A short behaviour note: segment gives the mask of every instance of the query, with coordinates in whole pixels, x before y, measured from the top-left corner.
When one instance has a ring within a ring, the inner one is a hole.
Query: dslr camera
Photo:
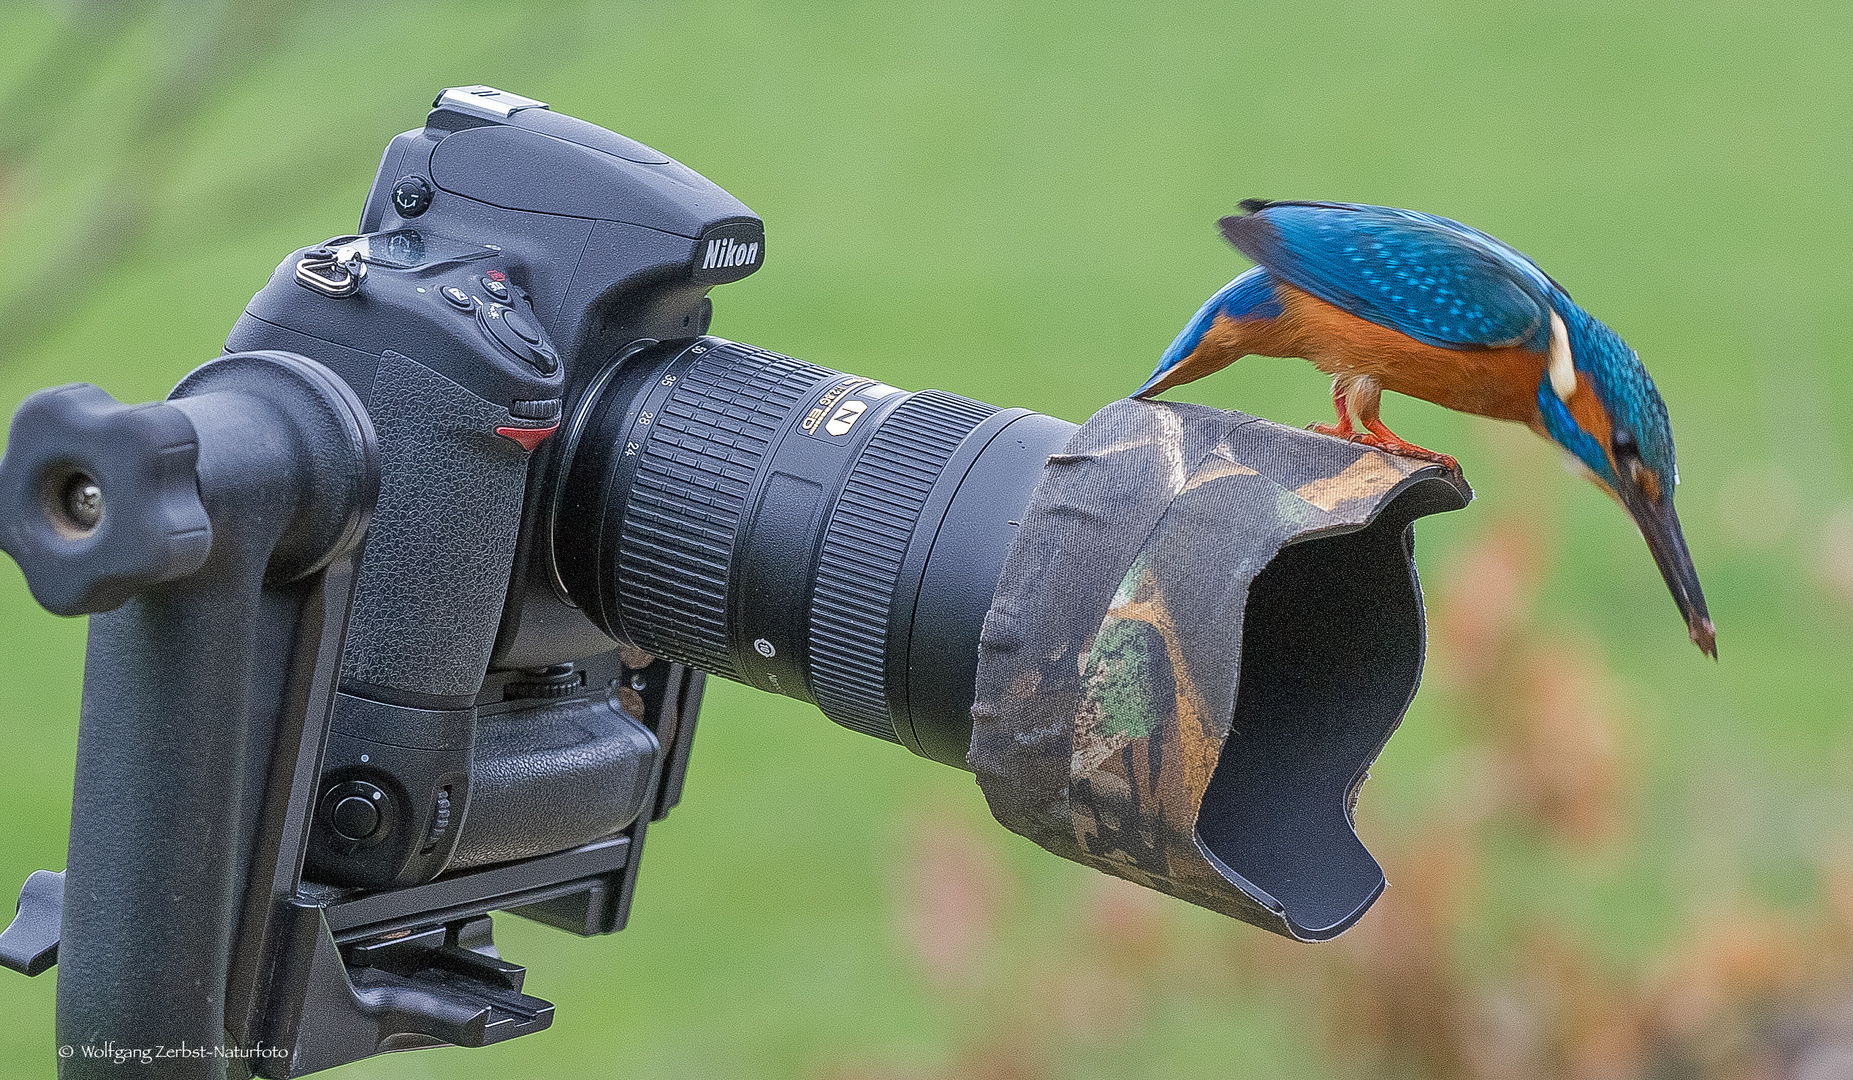
[[[706,674],[811,702],[834,722],[966,769],[981,646],[1000,577],[1048,461],[1072,441],[1077,425],[936,390],[913,392],[708,334],[711,289],[759,270],[768,252],[761,219],[719,187],[652,148],[511,93],[475,85],[443,90],[422,127],[390,141],[355,232],[289,254],[231,329],[224,354],[186,377],[166,402],[124,406],[87,384],[40,391],[19,408],[0,473],[0,540],[47,609],[91,616],[68,867],[32,875],[0,944],[0,962],[30,975],[57,965],[61,1076],[115,1076],[121,1064],[98,1048],[194,1047],[161,1075],[295,1077],[387,1051],[442,1045],[480,1046],[546,1028],[553,1006],[523,992],[523,969],[496,953],[489,913],[503,910],[584,936],[624,927],[646,830],[678,803]],[[1391,586],[1414,596],[1404,513],[1390,529]],[[1392,728],[1415,685],[1412,668],[1387,693]],[[1362,776],[1348,759],[1332,812]],[[1420,607],[1399,631],[1420,652]],[[1373,758],[1387,727],[1349,753]]]

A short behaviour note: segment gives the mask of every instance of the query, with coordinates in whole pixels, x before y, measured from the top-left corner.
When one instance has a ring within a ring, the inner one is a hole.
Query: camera
[[[1207,524],[1168,508],[1210,479],[1260,477],[1307,507],[1255,550],[1217,614],[1266,629],[1269,663],[1206,693],[1222,734],[1253,720],[1251,749],[1190,774],[1196,801],[1173,840],[1204,851],[1206,879],[1147,865],[1167,844],[1125,822],[1044,845],[1309,941],[1348,927],[1382,887],[1381,872],[1349,831],[1349,799],[1414,692],[1422,623],[1406,534],[1413,517],[1462,504],[1459,488],[1345,443],[1326,448],[1233,414],[1126,403],[1108,420],[1157,432],[1088,445],[1089,428],[936,390],[913,392],[708,334],[712,289],[759,270],[768,252],[761,220],[722,189],[649,147],[514,94],[476,85],[440,93],[424,125],[388,145],[355,232],[291,253],[253,298],[217,358],[184,379],[167,402],[127,407],[82,384],[40,392],[21,406],[0,474],[0,540],[50,611],[92,615],[69,865],[28,880],[0,962],[33,975],[58,962],[60,1043],[135,1046],[188,1041],[224,1052],[173,1076],[297,1076],[389,1050],[496,1042],[547,1027],[553,1011],[494,950],[489,913],[505,910],[586,936],[625,926],[646,830],[678,802],[707,674],[814,703],[829,720],[978,774],[997,808],[973,720],[1000,716],[984,689],[1052,616],[1006,619],[1000,582],[1037,591],[1023,543],[1033,527],[1062,550],[1065,520],[1133,538],[1122,564],[1103,563],[1059,668],[1101,681],[1093,622],[1145,599],[1127,564],[1161,586],[1191,560],[1133,558],[1148,534],[1199,551]],[[1110,461],[1131,446],[1151,470],[1185,462],[1143,526],[1118,519]],[[1109,469],[1103,511],[1078,512],[1048,471],[1059,461]],[[1314,595],[1322,609],[1381,602],[1393,613],[1360,629],[1306,614]],[[1090,790],[1139,792],[1099,771],[1060,796],[1079,807]],[[111,1075],[82,1055],[60,1064],[63,1076]],[[1094,842],[1109,833],[1150,850],[1125,857]],[[1304,739],[1292,713],[1310,698],[1321,717]],[[1306,689],[1323,672],[1352,686],[1336,695]],[[1275,512],[1275,489],[1242,498]]]
[[[557,851],[612,834],[638,817],[658,750],[628,711],[609,708],[614,682],[693,716],[701,693],[691,668],[816,703],[838,723],[962,763],[982,611],[1002,553],[998,532],[1074,425],[934,391],[915,394],[745,345],[707,337],[710,287],[752,274],[766,257],[762,223],[744,206],[694,172],[635,142],[502,91],[468,87],[441,94],[425,128],[392,141],[362,215],[361,233],[291,254],[230,332],[228,352],[284,350],[327,365],[364,400],[380,443],[381,491],[358,580],[306,866],[314,880],[367,889],[412,886],[453,870]],[[681,666],[660,691],[637,651]],[[961,662],[914,661],[914,639]],[[626,795],[592,805],[572,796],[583,790]],[[610,662],[615,641],[633,646],[631,662]],[[584,813],[534,813],[540,805],[584,807]],[[590,743],[566,735],[568,725],[599,733]]]

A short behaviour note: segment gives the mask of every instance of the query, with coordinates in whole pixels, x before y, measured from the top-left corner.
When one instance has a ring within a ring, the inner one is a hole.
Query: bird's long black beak
[[[1670,497],[1656,500],[1629,483],[1619,484],[1621,501],[1639,528],[1688,627],[1691,640],[1707,655],[1716,660],[1715,628],[1710,618],[1698,578]]]

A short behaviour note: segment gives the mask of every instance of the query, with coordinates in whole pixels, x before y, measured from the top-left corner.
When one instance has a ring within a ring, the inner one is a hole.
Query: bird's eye
[[[1624,428],[1617,428],[1614,432],[1612,438],[1612,446],[1617,456],[1638,454],[1638,444],[1632,432]]]

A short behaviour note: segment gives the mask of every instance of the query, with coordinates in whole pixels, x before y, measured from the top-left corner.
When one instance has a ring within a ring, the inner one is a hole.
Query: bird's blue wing
[[[1231,243],[1281,280],[1362,318],[1442,348],[1488,348],[1524,344],[1543,350],[1548,342],[1548,278],[1522,255],[1476,231],[1442,219],[1382,208],[1340,204],[1266,203],[1248,215],[1221,219],[1222,230]]]
[[[1298,204],[1331,207],[1359,211],[1385,213],[1438,226],[1485,244],[1508,261],[1510,268],[1524,275],[1544,294],[1561,294],[1568,299],[1568,293],[1528,256],[1493,236],[1456,220],[1415,210],[1359,204],[1318,202]],[[1259,201],[1262,206],[1279,206],[1288,204]]]

